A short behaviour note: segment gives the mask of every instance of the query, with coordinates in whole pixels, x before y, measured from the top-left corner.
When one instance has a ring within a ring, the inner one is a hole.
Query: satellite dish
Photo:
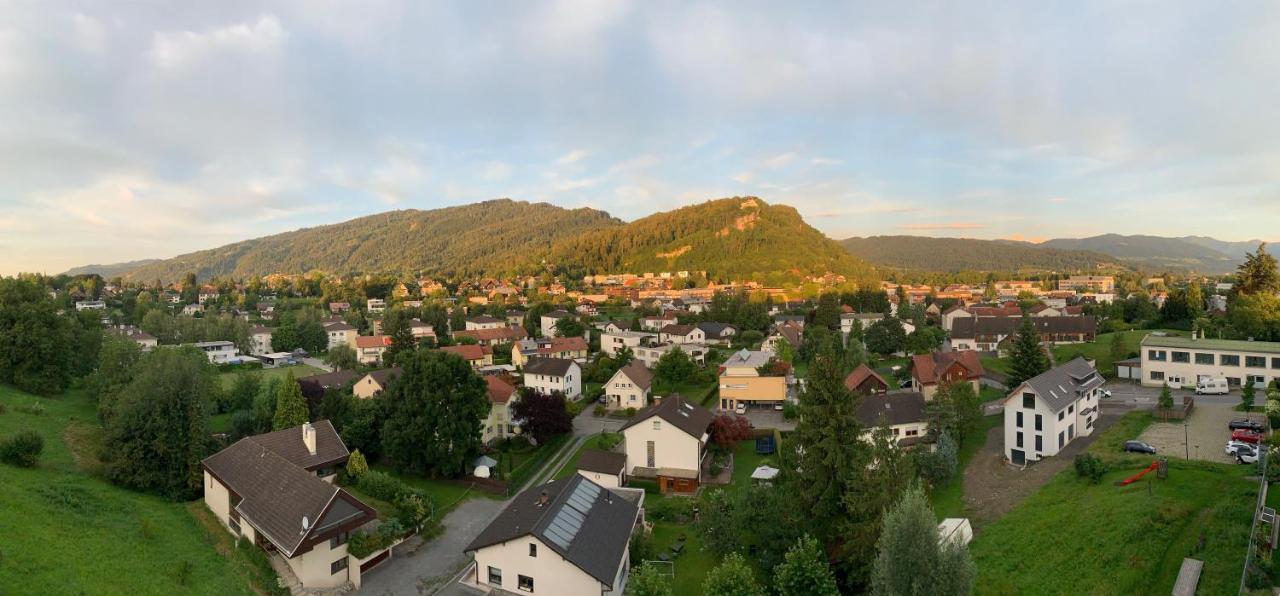
[[[308,529],[310,525],[309,520],[307,516],[303,516],[302,521],[302,528],[304,531]]]

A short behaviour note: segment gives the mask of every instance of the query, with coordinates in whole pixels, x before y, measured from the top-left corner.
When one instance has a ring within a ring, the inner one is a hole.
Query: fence
[[[1176,408],[1165,409],[1157,407],[1153,412],[1153,416],[1161,421],[1178,420],[1183,420],[1188,416],[1194,407],[1194,397],[1190,396],[1183,396],[1183,403],[1181,408],[1175,407]]]
[[[1246,590],[1246,585],[1249,572],[1257,547],[1257,537],[1258,525],[1263,517],[1268,489],[1267,470],[1267,460],[1269,456],[1269,450],[1259,449],[1260,457],[1258,461],[1261,472],[1260,485],[1253,518],[1250,530],[1248,548],[1239,586],[1239,593],[1243,594]],[[1275,525],[1274,517],[1269,522]]]

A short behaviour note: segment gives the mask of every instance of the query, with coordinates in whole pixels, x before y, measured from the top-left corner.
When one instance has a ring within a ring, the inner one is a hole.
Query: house
[[[635,360],[642,362],[647,367],[652,369],[663,356],[672,350],[679,350],[685,353],[691,361],[699,365],[704,364],[707,351],[707,347],[700,344],[678,344],[664,343],[666,344],[648,345],[642,344],[634,349]]]
[[[240,359],[238,349],[234,343],[230,341],[210,341],[208,342],[195,342],[194,347],[204,352],[210,363],[215,364],[239,363]]]
[[[443,352],[454,354],[462,358],[466,361],[474,368],[478,369],[484,367],[493,365],[493,357],[492,350],[489,346],[473,345],[456,345],[438,348]]]
[[[272,352],[272,328],[263,326],[256,326],[250,329],[250,344],[251,348],[250,353],[256,356],[266,354]]]
[[[327,349],[331,350],[340,345],[354,346],[358,331],[356,327],[349,324],[344,321],[339,320],[323,323],[328,339],[328,344]]]
[[[505,314],[505,319],[508,326],[522,326],[527,313],[525,311],[517,310],[507,310]]]
[[[770,362],[774,357],[774,353],[767,351],[753,351],[744,349],[730,355],[719,368],[719,409],[724,410],[735,410],[740,404],[744,406],[770,406],[781,405],[788,397],[788,380],[787,375],[761,373],[760,369]]]
[[[898,392],[866,394],[859,403],[855,414],[861,423],[869,430],[882,424],[887,424],[899,446],[910,446],[924,439],[927,434],[926,399],[921,393],[910,391],[896,391]]]
[[[605,488],[615,488],[622,487],[626,482],[626,454],[615,451],[606,451],[595,449],[582,449],[577,464],[577,473],[591,481]]]
[[[507,324],[504,321],[488,315],[481,315],[475,317],[469,318],[465,320],[465,330],[470,331],[489,329],[497,329],[505,326]]]
[[[512,349],[512,364],[516,366],[525,366],[528,359],[532,357],[549,357],[569,359],[586,358],[589,347],[586,339],[579,337],[554,337],[552,338],[539,338],[535,340],[523,340],[516,342]]]
[[[474,563],[463,575],[462,584],[487,593],[527,594],[561,596],[624,594],[630,566],[629,546],[631,537],[641,520],[643,494],[622,493],[605,488],[578,474],[523,490],[464,550],[473,556]]]
[[[384,299],[372,298],[367,299],[367,311],[371,313],[380,313],[386,310],[386,303]]]
[[[710,321],[705,321],[697,324],[697,327],[704,333],[704,342],[713,344],[726,345],[730,344],[737,335],[738,331],[736,327],[729,324]]]
[[[419,342],[424,339],[429,339],[434,342],[437,337],[433,327],[417,318],[412,318],[409,323],[411,333],[415,340]]]
[[[556,323],[559,319],[576,316],[574,314],[562,309],[558,309],[547,313],[540,317],[540,327],[542,335],[550,336],[555,335],[556,327]]]
[[[296,379],[300,388],[310,407],[314,408],[319,404],[326,390],[344,388],[357,379],[357,372],[353,370],[340,370],[334,372],[318,374]]]
[[[669,324],[663,327],[659,332],[659,343],[688,344],[704,344],[706,338],[705,331],[694,325]]]
[[[485,375],[483,378],[486,384],[486,393],[490,406],[490,411],[483,423],[482,436],[482,442],[486,444],[513,436],[517,425],[513,422],[512,407],[519,397],[514,386],[498,375]]]
[[[197,297],[198,303],[202,305],[211,300],[215,300],[220,297],[220,294],[216,288],[212,286],[204,285],[200,290]]]
[[[618,369],[604,386],[604,390],[606,398],[605,407],[609,409],[642,408],[648,405],[651,392],[653,374],[641,361],[634,360],[627,365]]]
[[[303,586],[308,589],[336,588],[351,582],[359,585],[361,574],[387,557],[387,550],[377,552],[364,559],[357,559],[348,553],[346,543],[351,533],[367,524],[376,523],[376,511],[332,482],[337,470],[347,462],[349,452],[328,420],[244,438],[202,461],[205,504],[219,521],[237,538],[244,537],[249,543],[277,553]]]
[[[89,301],[79,301],[75,302],[75,308],[77,311],[92,310],[106,310],[106,305],[105,301],[99,300],[91,300]]]
[[[641,329],[645,331],[658,332],[667,325],[678,323],[678,317],[673,313],[668,312],[655,316],[648,316],[640,318],[640,323]]]
[[[1225,378],[1229,387],[1236,388],[1247,382],[1256,385],[1267,385],[1280,378],[1280,342],[1211,339],[1195,336],[1189,338],[1148,334],[1140,342],[1140,369],[1142,385],[1150,387],[1158,387],[1166,383],[1172,388],[1195,387],[1199,380],[1205,378]]]
[[[392,342],[390,336],[376,335],[373,336],[357,336],[355,339],[355,349],[358,362],[365,365],[372,365],[381,363],[383,355]]]
[[[391,380],[403,373],[403,369],[399,367],[393,367],[371,371],[361,378],[352,386],[352,392],[355,397],[363,399],[368,399],[385,390]]]
[[[677,394],[672,394],[643,409],[622,426],[619,432],[623,433],[627,467],[626,473],[632,477],[657,479],[660,492],[694,493],[698,490],[709,434],[709,428],[714,416],[712,412]]]
[[[780,325],[775,326],[774,332],[762,342],[762,350],[777,353],[784,342],[790,350],[798,350],[801,346],[803,334],[803,325],[788,321]]]
[[[557,391],[563,393],[566,399],[576,400],[581,396],[582,386],[582,378],[581,369],[575,361],[563,358],[547,357],[534,357],[529,359],[524,366],[524,386],[542,394],[550,394]]]
[[[1105,381],[1088,361],[1078,358],[1026,381],[1008,394],[1004,401],[1004,442],[1006,459],[1017,466],[1057,454],[1077,437],[1090,435],[1099,414],[1100,389]]]
[[[136,327],[128,326],[122,326],[118,327],[112,327],[107,330],[120,337],[131,340],[140,346],[143,352],[148,352],[158,346],[158,339],[154,336],[142,331]]]
[[[867,395],[879,393],[885,393],[889,388],[889,384],[877,373],[865,364],[861,364],[844,379],[845,385],[849,390]]]
[[[775,326],[779,326],[790,323],[803,328],[806,322],[806,318],[804,315],[784,314],[774,315],[773,320]]]
[[[846,336],[852,332],[855,323],[859,325],[859,328],[864,330],[871,325],[885,318],[883,313],[842,313],[840,316],[841,333]]]
[[[625,348],[630,349],[633,355],[639,346],[647,342],[656,342],[658,336],[652,333],[636,332],[625,330],[611,330],[607,329],[600,335],[600,348],[601,352],[611,357],[616,356],[619,351]]]
[[[594,326],[603,333],[616,333],[630,331],[630,323],[625,320],[609,320],[604,322],[595,324]]]
[[[199,313],[203,313],[205,309],[204,309],[203,305],[197,304],[188,304],[183,307],[182,313],[185,315],[191,316]]]
[[[976,317],[958,319],[954,322],[951,334],[952,347],[956,350],[969,350],[1005,352],[1022,323],[1022,317]],[[1096,334],[1096,319],[1090,315],[1029,318],[1033,325],[1041,337],[1041,342],[1053,345],[1091,342]]]
[[[975,351],[952,351],[913,355],[910,365],[912,377],[912,390],[920,393],[928,400],[932,400],[939,387],[944,384],[963,382],[970,383],[976,395],[980,390],[980,381],[985,371]]]
[[[332,302],[328,304],[331,314],[338,314],[349,311],[351,307],[350,303],[344,302]]]
[[[1139,357],[1120,360],[1114,362],[1116,378],[1140,381],[1142,380],[1141,368],[1142,358]]]
[[[452,335],[456,338],[469,337],[475,339],[478,344],[488,346],[502,345],[525,339],[527,335],[522,326],[507,326],[500,327],[458,331]],[[579,340],[583,338],[573,338]]]

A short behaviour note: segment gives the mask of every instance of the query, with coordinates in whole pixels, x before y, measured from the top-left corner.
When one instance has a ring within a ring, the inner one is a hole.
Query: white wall
[[[1173,388],[1184,387],[1193,388],[1200,377],[1225,377],[1239,379],[1242,385],[1249,377],[1261,377],[1264,383],[1269,383],[1280,377],[1280,369],[1272,359],[1280,359],[1280,354],[1213,349],[1193,348],[1176,348],[1148,346],[1141,348],[1141,367],[1142,385],[1150,387],[1161,387],[1166,381]],[[1221,365],[1221,355],[1234,355],[1239,357],[1239,366]],[[1213,354],[1213,364],[1196,364],[1195,354]],[[1245,365],[1249,356],[1263,358],[1264,367],[1249,367]],[[1173,362],[1173,352],[1188,352],[1189,363]],[[1165,353],[1165,361],[1151,359],[1152,351]],[[1163,379],[1153,377],[1152,372],[1162,373]]]
[[[581,370],[577,364],[573,363],[564,377],[549,375],[533,374],[528,372],[524,372],[524,384],[544,394],[548,394],[554,391],[562,391],[568,399],[577,399],[581,394]]]
[[[688,470],[699,470],[701,458],[701,442],[662,419],[654,416],[624,430],[625,450],[627,457],[627,473],[631,474],[636,467],[648,467],[647,444],[650,440],[654,442],[655,463],[653,467],[660,468],[664,467]],[[654,428],[656,422],[658,427]]]
[[[648,402],[647,398],[649,392],[640,388],[632,382],[630,378],[618,371],[605,386],[606,402],[606,407],[616,409],[635,408],[639,409],[645,407]]]
[[[1026,461],[1030,462],[1056,455],[1074,439],[1092,434],[1091,423],[1096,426],[1098,401],[1097,388],[1060,412],[1063,418],[1059,420],[1058,413],[1051,410],[1043,400],[1035,398],[1035,409],[1023,408],[1023,393],[1033,393],[1025,391],[1009,397],[1005,402],[1004,413],[1005,456],[1012,462],[1012,450],[1021,449],[1026,455]],[[1038,413],[1042,418],[1042,431],[1035,431],[1035,417]],[[1042,448],[1038,453],[1035,447],[1035,438],[1038,434],[1042,439]],[[1017,447],[1017,434],[1020,430],[1024,436],[1022,448]],[[1023,412],[1023,424],[1020,429],[1017,424],[1017,412]],[[1063,436],[1063,442],[1060,447],[1057,439],[1060,432]],[[1085,416],[1082,411],[1092,408],[1092,412]],[[1074,436],[1070,431],[1074,425]]]
[[[314,546],[310,551],[286,560],[287,563],[304,586],[310,588],[328,588],[340,586],[348,581],[348,568],[344,568],[335,573],[330,572],[332,563],[341,559],[350,561],[347,557],[347,547],[345,543],[331,550],[329,546],[330,541],[324,540]]]
[[[607,474],[593,471],[577,470],[577,473],[599,485],[606,488],[617,488],[622,485],[621,474],[617,475]]]
[[[475,554],[477,583],[488,585],[490,566],[501,570],[501,587],[504,591],[517,594],[521,593],[542,594],[550,596],[598,595],[605,589],[604,585],[572,563],[564,559],[539,539],[528,536],[479,549]],[[518,588],[518,578],[521,574],[533,578],[534,584],[532,592],[524,592]],[[537,545],[537,557],[529,557],[529,547],[531,543]],[[625,553],[619,564],[629,558]]]

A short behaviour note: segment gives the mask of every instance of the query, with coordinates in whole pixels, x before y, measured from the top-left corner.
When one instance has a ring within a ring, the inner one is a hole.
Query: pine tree
[[[1158,406],[1159,408],[1168,410],[1173,408],[1173,401],[1170,389],[1167,383],[1164,383],[1161,390],[1158,400]]]
[[[1011,355],[1011,365],[1008,386],[1015,387],[1049,369],[1049,362],[1041,343],[1041,339],[1030,318],[1024,317],[1021,325],[1014,339],[1014,344]]]
[[[751,568],[741,554],[733,553],[724,558],[722,562],[707,574],[702,587],[702,595],[707,596],[764,596],[765,592],[757,581]]]
[[[1250,411],[1254,405],[1255,397],[1255,389],[1253,381],[1246,379],[1246,381],[1242,388],[1241,397],[1243,406],[1245,411]]]
[[[975,569],[966,545],[954,540],[939,541],[936,517],[930,508],[922,488],[917,484],[906,491],[894,505],[885,512],[872,577],[872,594],[900,596],[957,596],[969,594],[975,577]]]
[[[1273,294],[1280,289],[1280,274],[1277,270],[1277,259],[1266,251],[1266,243],[1260,244],[1256,253],[1246,253],[1245,261],[1238,267],[1239,284],[1238,288],[1241,293],[1248,294],[1262,293]]]
[[[275,413],[272,419],[272,430],[281,430],[301,425],[309,420],[309,412],[299,386],[291,370],[286,376],[277,394]]]
[[[834,577],[819,543],[810,536],[805,535],[787,551],[784,562],[774,568],[774,589],[779,596],[835,596],[839,594]]]

